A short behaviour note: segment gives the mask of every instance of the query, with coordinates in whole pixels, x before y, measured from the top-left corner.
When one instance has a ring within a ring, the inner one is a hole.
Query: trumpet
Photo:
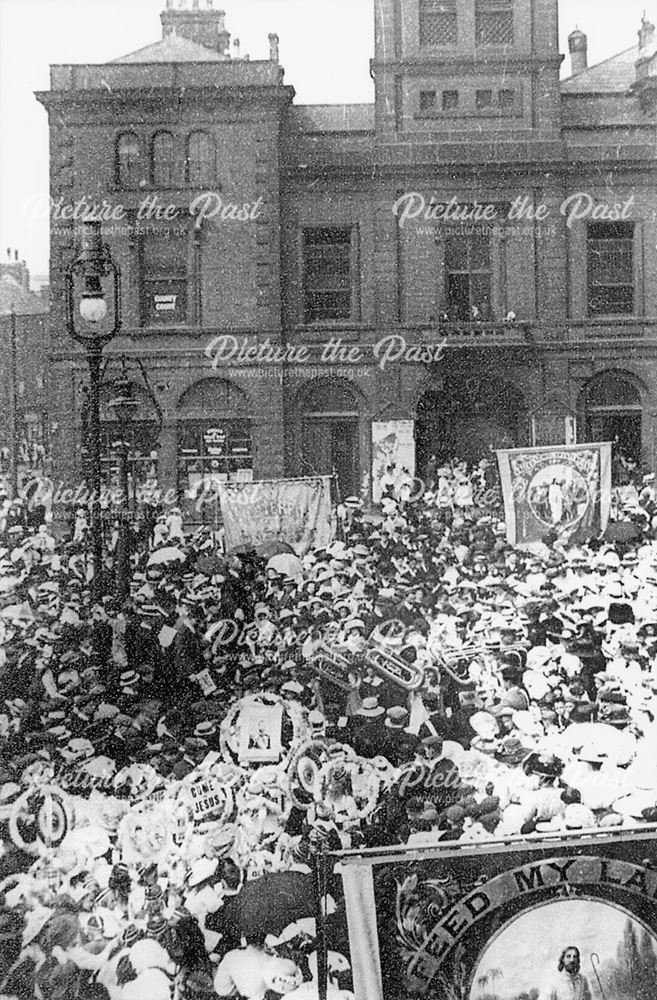
[[[381,646],[375,644],[365,655],[365,661],[374,671],[385,679],[391,681],[406,690],[413,691],[418,689],[422,686],[424,678],[424,671],[417,666],[407,663],[402,659]]]
[[[480,655],[504,652],[512,652],[527,651],[528,647],[526,643],[515,643],[507,645],[502,645],[498,642],[484,642],[486,643],[474,644],[456,649],[441,651],[436,651],[435,654],[440,661],[449,665],[454,665],[465,660],[471,660]]]
[[[321,642],[315,651],[309,665],[314,672],[343,690],[350,691],[360,682],[360,674],[353,669],[347,657],[329,648],[325,643]],[[354,683],[349,678],[350,673],[355,677]]]

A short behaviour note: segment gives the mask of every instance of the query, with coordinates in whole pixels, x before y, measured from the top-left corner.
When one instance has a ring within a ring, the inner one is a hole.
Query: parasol
[[[183,562],[186,558],[186,553],[174,546],[167,546],[154,551],[149,558],[147,566],[158,565],[173,562],[178,560]]]
[[[269,874],[245,883],[239,894],[229,899],[222,908],[222,917],[226,924],[232,928],[238,938],[243,936],[249,943],[261,943],[269,933],[276,938],[289,925],[304,917],[315,917],[316,907],[313,879],[311,875],[296,871],[283,871]]]
[[[261,543],[256,550],[258,555],[264,558],[270,558],[284,553],[295,554],[294,548],[288,543],[284,541],[274,539]]]
[[[610,523],[604,533],[603,537],[605,541],[620,542],[631,541],[637,538],[640,532],[636,524],[629,521],[620,521]]]
[[[210,577],[222,574],[226,568],[224,562],[215,554],[203,556],[198,559],[196,563],[196,571],[206,576]]]
[[[300,582],[303,578],[301,561],[295,554],[281,553],[270,558],[267,563],[267,569],[271,569],[284,576],[292,578]]]

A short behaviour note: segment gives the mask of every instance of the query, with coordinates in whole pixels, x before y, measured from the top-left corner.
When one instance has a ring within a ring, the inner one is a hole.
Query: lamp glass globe
[[[107,303],[103,297],[93,296],[82,296],[79,307],[82,318],[88,322],[97,323],[105,319],[107,312]]]

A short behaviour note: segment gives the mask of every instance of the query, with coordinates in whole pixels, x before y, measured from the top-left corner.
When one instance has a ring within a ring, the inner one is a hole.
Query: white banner
[[[290,545],[300,557],[314,547],[324,547],[332,541],[331,476],[244,483],[224,483],[219,486],[220,503],[224,525],[226,551],[248,545],[258,548],[270,542],[284,542]]]
[[[415,472],[414,420],[393,420],[391,421],[372,421],[372,498],[374,503],[378,503],[388,486],[396,497],[403,496],[405,490],[411,490]]]

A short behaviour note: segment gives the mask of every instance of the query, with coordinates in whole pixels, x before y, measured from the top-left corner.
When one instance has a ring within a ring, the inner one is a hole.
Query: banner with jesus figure
[[[497,451],[505,509],[507,540],[511,545],[525,545],[541,541],[548,534],[571,543],[599,536],[605,531],[609,516],[611,493],[611,442],[555,447],[508,449]]]

